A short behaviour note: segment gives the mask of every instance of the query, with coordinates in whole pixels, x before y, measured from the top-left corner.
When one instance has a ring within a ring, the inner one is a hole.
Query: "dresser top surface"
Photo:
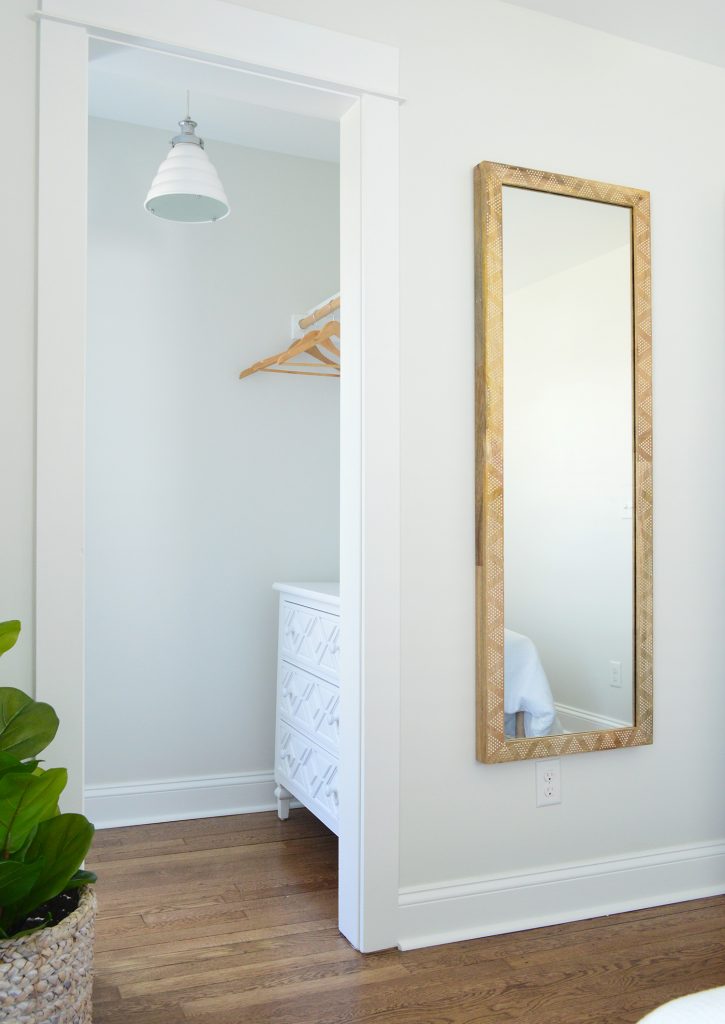
[[[279,592],[311,600],[321,600],[333,604],[339,604],[339,581],[324,581],[322,582],[275,582],[272,587]]]

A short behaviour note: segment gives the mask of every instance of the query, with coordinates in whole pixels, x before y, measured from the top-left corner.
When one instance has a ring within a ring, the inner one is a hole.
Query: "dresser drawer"
[[[280,719],[278,723],[279,733],[276,773],[276,778],[327,825],[337,833],[339,795],[338,790],[338,758],[284,721]]]
[[[282,606],[280,645],[281,655],[284,660],[312,670],[317,674],[322,674],[331,681],[337,681],[339,677],[339,655],[340,621],[339,616],[284,600]]]
[[[327,747],[330,752],[337,755],[339,746],[339,687],[288,662],[284,661],[280,663],[279,694],[279,714],[292,725]]]

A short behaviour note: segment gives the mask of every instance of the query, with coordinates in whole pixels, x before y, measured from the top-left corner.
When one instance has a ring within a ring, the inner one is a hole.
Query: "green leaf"
[[[48,770],[39,776],[10,773],[0,779],[0,852],[5,857],[20,849],[34,828],[55,814],[59,797],[67,781],[67,769],[56,768]]]
[[[97,882],[97,876],[93,871],[79,869],[69,880],[64,889],[69,890],[83,887],[83,886]]]
[[[8,621],[0,622],[0,655],[12,648],[15,644],[21,630],[21,623],[17,619]]]
[[[11,860],[0,861],[0,907],[18,902],[31,890],[42,870],[43,864],[41,859],[33,863],[27,863]]]
[[[32,911],[65,890],[86,856],[93,838],[94,828],[82,814],[66,813],[44,821],[39,826],[36,835],[27,852],[27,861],[31,863],[40,862],[43,867],[31,889],[12,905],[12,915],[17,920],[22,920]]]
[[[22,691],[12,687],[1,687],[0,692],[0,750],[13,755],[19,759],[33,757],[47,746],[55,736],[58,728],[58,717],[50,705],[35,701]]]
[[[14,756],[3,751],[0,751],[0,778],[11,772],[22,774],[31,774],[35,772],[39,764],[38,760],[21,761]]]

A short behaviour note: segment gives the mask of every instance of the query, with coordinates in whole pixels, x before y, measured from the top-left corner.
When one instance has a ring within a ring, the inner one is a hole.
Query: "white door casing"
[[[349,98],[349,107],[341,119],[341,283],[344,336],[341,388],[341,676],[344,680],[341,749],[340,928],[353,945],[366,952],[397,944],[400,630],[400,583],[398,297],[398,56],[396,48],[211,0],[44,0],[40,20],[37,412],[36,696],[56,706],[62,726],[47,755],[48,763],[68,766],[70,780],[63,807],[79,811],[83,806],[84,636],[84,386],[86,282],[88,40],[92,37],[163,50],[294,83],[311,97],[322,88]]]

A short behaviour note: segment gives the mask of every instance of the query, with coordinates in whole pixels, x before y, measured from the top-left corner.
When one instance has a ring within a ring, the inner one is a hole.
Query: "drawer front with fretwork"
[[[337,833],[339,796],[338,787],[338,758],[281,719],[279,723],[279,740],[275,776],[287,789],[330,828]]]
[[[339,748],[339,687],[330,682],[286,661],[281,661],[279,671],[279,714],[296,728],[337,756]]]
[[[340,626],[339,616],[284,599],[281,610],[282,618],[280,641],[280,654],[284,660],[296,664],[328,679],[333,682],[337,682],[339,678]]]

